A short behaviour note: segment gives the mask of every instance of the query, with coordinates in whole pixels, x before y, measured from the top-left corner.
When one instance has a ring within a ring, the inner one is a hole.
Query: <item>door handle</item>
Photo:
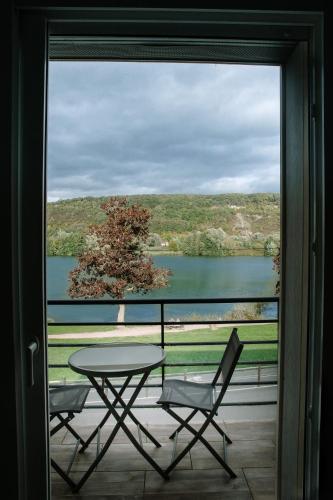
[[[28,370],[28,386],[31,387],[34,385],[34,367],[35,357],[39,350],[39,342],[37,338],[35,338],[35,339],[31,341],[27,347],[27,352],[28,358],[27,362]]]

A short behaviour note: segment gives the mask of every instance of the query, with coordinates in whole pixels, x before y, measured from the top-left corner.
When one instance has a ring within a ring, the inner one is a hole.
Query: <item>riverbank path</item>
[[[145,326],[132,326],[128,327],[124,326],[119,326],[115,329],[111,331],[101,332],[96,331],[92,332],[68,333],[51,334],[47,335],[49,339],[65,339],[106,338],[128,337],[132,337],[150,335],[160,333],[161,329],[159,325],[149,325]],[[175,328],[165,327],[167,332],[177,333],[181,333],[185,331],[190,331],[207,328],[207,325],[179,325]],[[241,326],[236,324],[225,324],[221,325],[209,325],[210,329],[213,331],[219,328],[227,328]]]

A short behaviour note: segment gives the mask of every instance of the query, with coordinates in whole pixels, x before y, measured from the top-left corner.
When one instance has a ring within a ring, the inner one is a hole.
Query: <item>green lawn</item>
[[[84,343],[102,344],[116,342],[135,342],[154,343],[160,341],[160,334],[135,337],[115,337],[111,339],[86,339],[82,340],[76,339],[50,339],[50,344],[55,345],[48,350],[49,364],[66,364],[71,353],[75,352],[79,347],[57,347],[57,344],[69,342],[73,344]],[[166,346],[167,363],[216,362],[220,360],[224,346]],[[231,333],[231,327],[214,330],[206,329],[183,332],[165,331],[165,342],[203,342],[226,341]],[[277,325],[247,325],[238,327],[239,336],[242,341],[257,340],[275,340],[277,336]],[[266,361],[277,360],[277,344],[263,344],[261,345],[245,345],[240,361]],[[64,378],[68,380],[76,380],[81,377],[68,368],[49,368],[49,380],[60,380]],[[189,367],[166,367],[166,373],[178,373],[215,370],[215,367]],[[160,369],[155,371],[156,374],[160,373]]]

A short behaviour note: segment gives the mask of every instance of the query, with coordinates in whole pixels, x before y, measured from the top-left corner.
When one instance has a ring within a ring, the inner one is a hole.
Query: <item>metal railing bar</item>
[[[220,346],[227,345],[227,341],[209,342],[163,342],[158,343],[151,343],[152,345],[161,346],[161,347],[165,346],[169,347],[174,346],[182,346],[180,347],[189,346]],[[96,342],[94,343],[58,343],[54,344],[52,343],[48,344],[48,347],[73,347],[86,346],[101,345],[106,344],[104,345],[109,345],[110,343]],[[278,344],[278,338],[273,340],[247,341],[240,341],[245,345],[255,345],[274,344]]]
[[[277,380],[271,380],[263,381],[251,380],[253,381],[243,382],[231,382],[230,381],[229,386],[256,386],[263,385],[261,386],[268,385],[277,385]],[[162,387],[162,383],[158,384],[146,384],[144,385],[144,389],[149,388],[160,388]],[[52,384],[52,383],[48,386],[53,387],[59,387],[64,385],[59,383],[57,384]],[[137,386],[133,384],[129,384],[126,388],[135,389]],[[114,389],[115,388],[122,388],[122,385],[118,384],[113,384]],[[219,383],[216,383],[216,386],[220,386],[223,384]]]
[[[224,403],[219,406],[221,407],[228,406],[256,406],[275,405],[277,404],[277,400],[268,401],[258,401],[240,402],[236,402]],[[135,404],[130,408],[139,409],[153,409],[159,408],[159,405],[155,404],[139,405],[135,405]],[[104,409],[105,411],[105,406],[101,405],[90,405],[88,406],[84,406],[85,409]],[[171,406],[176,408],[178,406],[170,405]],[[119,404],[119,408],[123,408],[120,406]],[[118,405],[116,405],[117,409]]]
[[[220,341],[218,342],[165,342],[164,345],[167,346],[205,346],[203,345],[210,346],[227,345],[227,341]],[[274,340],[252,341],[242,341],[241,339],[241,343],[245,345],[250,345],[255,344],[253,345],[262,344],[277,344],[279,340]]]
[[[108,343],[104,342],[87,342],[85,343],[82,342],[78,343],[57,343],[53,344],[53,343],[48,344],[48,347],[52,347],[50,348],[57,347],[86,347],[106,345],[110,345],[112,343],[110,342]],[[158,346],[162,346],[161,342],[157,343],[149,343],[152,345]]]
[[[278,323],[278,319],[274,318],[267,318],[269,319],[257,320],[196,320],[188,321],[190,320],[178,321],[164,321],[164,323],[161,321],[150,321],[142,322],[144,321],[120,322],[115,321],[111,322],[102,321],[104,322],[81,322],[77,321],[73,322],[49,322],[47,326],[78,326],[76,325],[85,326],[162,326],[163,323],[166,326],[171,325],[169,326],[190,325],[213,325],[246,324],[274,324]]]
[[[244,320],[212,320],[214,319],[208,320],[199,320],[165,321],[165,326],[172,325],[208,325],[212,324],[217,325],[222,324],[220,325],[237,324],[273,324],[278,323],[278,318],[266,318],[268,319]]]
[[[200,366],[210,366],[215,367],[219,365],[219,361],[214,362],[191,362],[185,363],[187,362],[179,363],[164,363],[164,367],[177,367]],[[278,360],[255,360],[253,361],[239,361],[236,365],[264,365],[266,364],[270,365],[274,364],[278,364]],[[53,363],[55,364],[48,364],[49,368],[69,368],[68,364],[59,364]],[[160,368],[155,368],[158,369]]]
[[[154,304],[193,304],[226,303],[261,303],[268,302],[279,303],[279,297],[242,297],[216,298],[205,298],[157,299],[50,299],[47,301],[49,305],[109,305],[131,304],[136,305],[141,305],[145,304],[149,305]]]
[[[115,321],[109,322],[105,321],[101,322],[96,321],[94,322],[84,322],[77,321],[73,322],[49,322],[47,326],[78,326],[76,325],[83,326],[161,326],[161,321],[139,322],[119,322]]]
[[[220,361],[215,361],[217,362],[192,362],[184,363],[186,362],[180,363],[165,363],[165,365],[163,366],[170,367],[177,367],[198,366],[210,366],[214,367],[218,366],[219,362]],[[236,364],[238,365],[256,365],[254,366],[265,364],[278,364],[277,360],[256,360],[254,361],[240,361]]]
[[[205,325],[228,325],[275,325],[279,323],[278,319],[250,320],[229,320],[193,321],[174,321],[170,322],[166,321],[164,323],[164,327],[175,325],[179,327],[179,323],[184,326],[198,325],[202,325],[204,330]],[[65,323],[50,321],[47,326],[69,326],[67,327],[74,326],[162,326],[161,321],[152,321],[150,322],[146,321],[126,322],[120,323],[113,321],[107,321],[91,323],[83,322],[85,323],[79,322]],[[174,331],[167,330],[165,333],[174,333]],[[185,333],[185,330],[182,331],[180,326],[179,331]],[[154,333],[159,333],[158,331]]]
[[[258,381],[252,380],[253,381],[243,382],[231,382],[230,381],[229,386],[256,386],[273,385],[277,385],[277,380]],[[217,383],[216,386],[220,386],[223,384]]]
[[[160,334],[161,342],[161,346],[163,350],[165,347],[165,324],[164,309],[164,305],[162,302],[160,305],[160,313],[161,329]],[[161,368],[162,372],[162,383],[164,382],[165,376],[165,367],[164,362]]]

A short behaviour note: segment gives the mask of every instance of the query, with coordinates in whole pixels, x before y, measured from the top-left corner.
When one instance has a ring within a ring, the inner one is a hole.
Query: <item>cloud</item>
[[[201,186],[202,190],[208,194],[229,193],[246,193],[269,192],[276,192],[276,179],[279,174],[279,165],[275,166],[272,166],[265,169],[261,172],[245,174],[241,176],[233,175],[235,176],[224,176],[214,179],[214,181],[205,183]]]
[[[49,82],[48,153],[48,199],[118,194],[161,193],[204,193],[236,191],[243,192],[279,191],[280,120],[279,67],[211,64],[147,63],[121,62],[54,62],[50,63]]]

